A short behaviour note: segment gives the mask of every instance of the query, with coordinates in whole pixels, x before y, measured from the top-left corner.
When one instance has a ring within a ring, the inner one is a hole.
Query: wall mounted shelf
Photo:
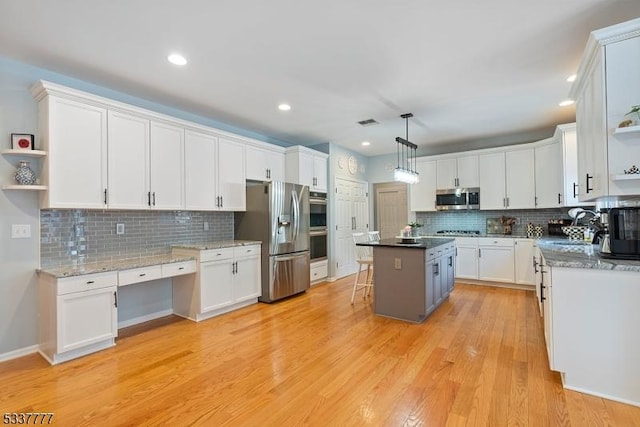
[[[609,177],[613,181],[634,180],[640,180],[640,174],[613,174]]]
[[[616,128],[613,133],[615,135],[621,135],[636,134],[640,134],[640,125],[634,125],[636,126],[632,126],[620,128]]]
[[[47,186],[43,185],[21,185],[17,184],[13,185],[8,185],[6,184],[1,187],[4,190],[20,190],[39,191],[43,191],[47,190]]]
[[[10,149],[5,149],[0,152],[4,155],[29,156],[30,157],[42,157],[46,156],[47,153],[45,151],[37,150],[20,150]]]

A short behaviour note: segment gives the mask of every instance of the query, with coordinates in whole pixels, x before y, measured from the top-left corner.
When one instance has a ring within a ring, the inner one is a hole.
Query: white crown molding
[[[297,146],[293,146],[285,148],[285,153],[292,153],[305,152],[312,155],[317,156],[328,158],[330,156],[327,154],[313,149],[305,146],[295,145]]]

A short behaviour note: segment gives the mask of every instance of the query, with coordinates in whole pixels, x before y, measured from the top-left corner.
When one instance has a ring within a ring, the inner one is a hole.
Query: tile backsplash
[[[233,239],[233,212],[158,211],[66,210],[40,210],[41,266],[44,268],[129,257],[165,254],[170,253],[172,243],[204,243],[212,241]],[[124,224],[124,234],[116,234],[116,224]],[[204,222],[209,223],[209,230],[204,230]]]
[[[522,235],[526,234],[526,227],[528,223],[543,226],[543,233],[547,235],[547,224],[549,220],[556,219],[565,219],[570,218],[567,212],[570,208],[554,208],[550,209],[508,210],[484,211],[453,211],[431,212],[420,212],[416,213],[416,219],[418,223],[423,224],[423,232],[427,234],[432,234],[440,230],[477,230],[482,233],[486,233],[486,218],[499,218],[504,216],[517,218],[517,222],[513,225],[512,232],[516,235]]]

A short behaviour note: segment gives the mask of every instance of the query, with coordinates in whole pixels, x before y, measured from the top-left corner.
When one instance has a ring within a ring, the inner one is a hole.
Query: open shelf
[[[1,151],[2,154],[11,155],[25,156],[36,157],[43,157],[47,155],[46,151],[36,150],[22,150],[10,149],[6,149]]]
[[[640,180],[640,174],[613,174],[609,177],[613,181],[634,180]]]
[[[43,185],[22,185],[16,184],[14,185],[2,185],[2,189],[5,190],[23,190],[38,191],[42,191],[47,190],[47,186]]]
[[[616,128],[614,131],[614,135],[621,135],[632,134],[636,133],[640,134],[640,125],[635,125],[633,126],[626,127],[620,128]]]

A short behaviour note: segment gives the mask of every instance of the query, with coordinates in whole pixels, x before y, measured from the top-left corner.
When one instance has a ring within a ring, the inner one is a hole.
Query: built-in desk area
[[[403,243],[398,239],[384,239],[378,242],[357,243],[361,246],[369,246],[373,248],[374,288],[374,314],[417,323],[424,321],[449,295],[453,289],[455,273],[455,240],[450,238],[418,238],[415,242]]]

